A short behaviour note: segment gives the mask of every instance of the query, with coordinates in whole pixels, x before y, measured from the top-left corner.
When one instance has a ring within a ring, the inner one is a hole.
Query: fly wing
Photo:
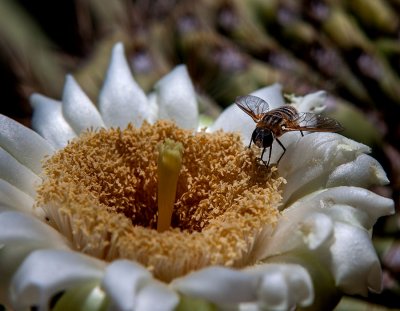
[[[259,122],[261,120],[265,113],[269,111],[269,106],[267,102],[260,98],[255,96],[250,95],[246,95],[244,96],[240,96],[236,98],[235,104],[252,118],[255,122]]]
[[[301,131],[322,132],[338,132],[344,129],[339,122],[334,119],[320,114],[308,113],[299,113],[296,119],[290,124],[286,126],[285,131]]]

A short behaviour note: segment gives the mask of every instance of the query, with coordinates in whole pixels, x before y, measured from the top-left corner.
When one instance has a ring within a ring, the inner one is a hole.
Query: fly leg
[[[278,160],[277,163],[278,165],[280,161],[284,154],[285,154],[286,150],[286,149],[277,137],[276,140],[280,145],[283,149],[284,150],[282,154]]]
[[[266,167],[268,167],[270,162],[272,149],[272,145],[270,148],[269,146],[269,153],[268,162],[264,161],[263,158],[264,152],[265,154],[266,147],[263,148],[260,159]]]
[[[300,130],[301,136],[304,136],[303,131]]]

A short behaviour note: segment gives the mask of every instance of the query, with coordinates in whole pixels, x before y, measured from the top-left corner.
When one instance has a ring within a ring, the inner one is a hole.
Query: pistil
[[[166,139],[159,147],[158,166],[158,208],[157,231],[162,232],[170,228],[172,215],[175,199],[178,179],[182,164],[183,145],[170,139]]]

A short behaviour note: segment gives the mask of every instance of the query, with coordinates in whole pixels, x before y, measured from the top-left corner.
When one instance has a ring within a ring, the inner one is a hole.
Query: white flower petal
[[[67,75],[62,98],[62,112],[66,120],[73,129],[78,134],[90,128],[100,128],[105,127],[104,123],[98,110],[97,109],[75,80],[72,75]]]
[[[236,104],[232,104],[223,111],[216,120],[206,131],[213,132],[218,130],[222,130],[226,132],[238,132],[242,135],[242,139],[246,145],[249,145],[251,138],[252,133],[255,129],[255,125],[254,121],[243,112]]]
[[[278,83],[276,83],[271,85],[257,90],[251,93],[251,95],[261,98],[266,101],[269,105],[270,110],[277,108],[285,104],[284,97],[283,99],[282,92],[282,85]]]
[[[156,92],[152,92],[147,95],[148,104],[149,109],[148,107],[149,114],[148,119],[149,123],[153,124],[154,123],[157,121],[159,112],[159,108],[157,102],[157,96]]]
[[[31,169],[34,173],[39,174],[42,169],[41,162],[44,156],[52,154],[54,151],[53,147],[39,135],[35,132],[13,120],[3,115],[0,115],[0,146],[4,148],[8,152],[22,164]]]
[[[304,96],[289,96],[290,100],[294,105],[298,111],[302,112],[306,112],[319,113],[323,111],[325,107],[325,103],[326,101],[327,95],[325,91],[316,91],[318,92],[311,93]]]
[[[170,311],[174,310],[179,303],[179,296],[174,291],[169,288],[164,284],[160,282],[153,281],[148,284],[141,289],[138,294],[136,298],[136,305],[133,310],[138,311],[146,311],[150,310],[155,311]]]
[[[147,98],[143,91],[133,78],[124,54],[124,49],[122,43],[118,43],[113,48],[109,67],[106,75],[105,82],[100,92],[99,99],[99,109],[103,119],[107,127],[118,127],[125,128],[129,122],[133,123],[136,127],[140,127],[143,121],[149,118]]]
[[[25,242],[33,244],[40,244],[44,247],[55,247],[64,249],[68,249],[68,244],[64,237],[62,236],[54,229],[35,218],[23,213],[11,211],[5,211],[0,213],[0,244],[4,246],[11,246],[15,243],[20,243]],[[18,227],[18,231],[14,229]]]
[[[12,185],[6,181],[0,178],[0,205],[5,205],[11,207],[12,209],[31,213],[34,203],[35,202],[33,198],[16,187]]]
[[[38,250],[31,253],[23,262],[15,274],[11,282],[11,295],[13,306],[16,310],[25,310],[32,306],[42,306],[41,310],[47,310],[48,303],[52,296],[66,289],[89,282],[99,282],[102,277],[104,272],[105,263],[90,257],[77,253],[69,251],[53,250]]]
[[[315,250],[322,246],[332,235],[332,230],[333,224],[331,219],[327,215],[320,213],[312,213],[305,218],[301,223],[300,230],[302,234],[304,242],[310,250]],[[285,214],[286,217],[289,217],[289,215]]]
[[[335,239],[331,249],[332,261],[331,268],[338,288],[347,294],[353,295],[358,294],[366,296],[369,288],[374,291],[379,292],[381,289],[381,270],[380,263],[372,244],[370,238],[368,231],[361,228],[342,223],[336,223],[335,228]]]
[[[0,178],[11,184],[32,197],[35,197],[36,189],[35,191],[36,186],[41,183],[41,179],[29,169],[18,161],[6,151],[0,147]]]
[[[386,216],[394,213],[394,204],[393,200],[380,196],[366,189],[355,187],[342,186],[322,190],[311,194],[301,199],[291,206],[289,209],[299,209],[301,205],[307,206],[308,210],[323,212],[328,214],[333,220],[338,221],[361,225],[368,230],[374,225],[379,217]],[[351,209],[346,211],[345,209]]]
[[[119,310],[123,311],[134,310],[136,302],[136,295],[141,286],[148,280],[152,278],[151,273],[142,266],[134,262],[126,260],[117,260],[108,265],[105,272],[105,275],[102,281],[102,287],[111,299],[111,304],[110,308],[113,310]]]
[[[242,302],[257,300],[257,289],[259,280],[256,276],[222,267],[208,267],[185,276],[174,280],[171,285],[173,288],[186,295],[203,299],[219,304],[234,304]]]
[[[334,223],[329,217],[312,209],[307,203],[302,204],[296,204],[284,210],[281,218],[271,237],[267,237],[261,242],[265,245],[259,255],[258,253],[259,258],[268,258],[268,257],[296,250],[308,250],[313,251],[318,249],[330,242],[333,236]]]
[[[62,107],[61,102],[49,98],[39,94],[33,94],[30,99],[31,104],[34,109],[32,119],[32,126],[35,130],[38,133],[48,141],[54,148],[59,149],[65,147],[69,141],[76,137],[76,134],[64,118],[62,114]]]
[[[289,304],[290,298],[291,293],[289,293],[284,275],[280,271],[276,270],[272,270],[265,274],[261,281],[260,286],[260,290],[259,295],[263,303],[263,307],[270,309],[277,310],[288,310],[293,306]]]
[[[283,194],[283,202],[285,206],[289,203],[294,201],[310,193],[320,189],[325,188],[331,172],[335,170],[337,166],[351,162],[364,152],[369,152],[369,147],[346,138],[338,134],[332,133],[312,133],[303,137],[288,147],[286,152],[279,165],[279,172],[287,181]]]
[[[261,269],[263,274],[258,293],[263,306],[268,309],[279,310],[291,310],[296,306],[301,306],[303,307],[311,305],[314,299],[314,291],[311,278],[306,269],[299,265],[289,264],[264,264]]]
[[[159,119],[164,119],[173,120],[179,127],[187,129],[196,129],[198,122],[198,108],[195,91],[185,65],[178,66],[165,76],[155,85],[155,89],[157,96],[157,101],[159,108]]]
[[[390,183],[382,167],[377,160],[366,154],[361,154],[353,161],[340,165],[335,169],[333,171],[328,178],[326,186],[328,187],[332,187],[341,185],[345,186],[350,185],[367,188],[371,185],[384,185]]]
[[[18,212],[6,211],[0,212],[0,266],[0,301],[8,301],[8,291],[11,278],[22,261],[32,250],[43,248],[51,248],[68,249],[67,243],[61,235],[53,229],[45,225],[40,221],[27,215]]]

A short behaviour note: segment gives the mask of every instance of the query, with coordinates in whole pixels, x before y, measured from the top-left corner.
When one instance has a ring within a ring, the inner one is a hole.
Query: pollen
[[[280,216],[278,210],[281,200],[281,186],[284,181],[276,171],[256,162],[254,152],[243,145],[239,134],[219,131],[212,133],[184,130],[167,121],[159,121],[153,125],[144,123],[140,129],[129,125],[126,129],[107,129],[86,132],[44,162],[43,182],[38,189],[37,205],[44,209],[48,223],[65,236],[75,250],[108,261],[122,258],[137,261],[149,269],[159,280],[168,281],[209,265],[221,265],[238,269],[257,262],[255,247],[259,238],[272,230]],[[175,181],[164,181],[159,185],[158,161],[161,144],[168,139],[182,145],[182,154]],[[157,231],[158,207],[165,196],[172,199],[172,213],[169,229]],[[167,186],[169,182],[177,183],[175,188]],[[175,192],[159,195],[160,191]]]

